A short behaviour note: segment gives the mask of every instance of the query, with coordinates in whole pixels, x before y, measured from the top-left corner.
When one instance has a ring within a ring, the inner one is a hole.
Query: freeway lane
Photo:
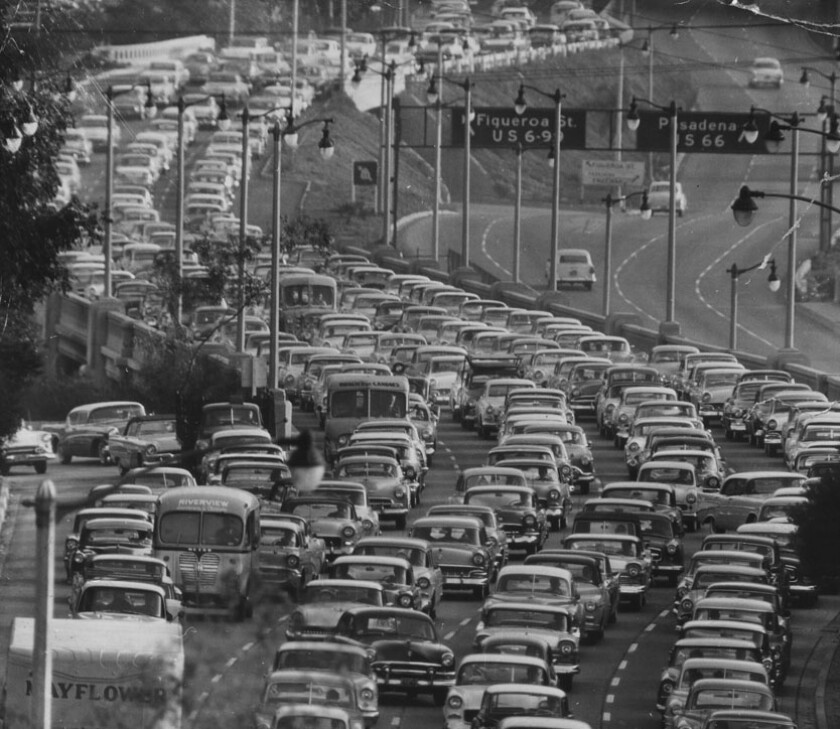
[[[659,672],[675,634],[671,617],[662,615],[673,599],[673,589],[663,585],[652,588],[648,604],[641,612],[622,611],[601,644],[581,646],[581,671],[570,694],[576,716],[598,727],[658,728],[658,717],[653,706]],[[290,607],[282,602],[260,604],[252,621],[241,624],[190,619],[186,625],[185,640],[189,662],[186,714],[193,717],[188,726],[230,725],[231,720],[247,721],[275,645],[282,639],[283,619]],[[31,510],[15,505],[3,534],[2,595],[0,612],[0,675],[4,674],[8,629],[13,615],[32,615],[34,522]],[[794,612],[794,647],[792,675],[781,696],[783,709],[797,712],[801,727],[811,727],[809,702],[813,700],[813,666],[809,662],[810,653],[824,626],[840,608],[840,598],[824,595],[817,610]],[[444,502],[453,489],[457,469],[479,465],[492,444],[451,422],[444,411],[439,438],[441,451],[430,474],[422,505],[411,516],[419,516],[429,505]],[[470,650],[479,603],[467,593],[448,595],[438,611],[438,628],[459,658]],[[419,729],[441,726],[441,711],[427,696],[409,700],[385,695],[380,726]],[[60,494],[82,494],[92,485],[114,478],[116,469],[81,460],[68,466],[51,465],[49,475],[57,483]],[[592,439],[598,476],[605,482],[626,478],[621,453],[595,434],[590,422],[582,420]],[[729,463],[738,470],[761,467],[782,467],[779,459],[769,459],[744,443],[731,443],[721,440]],[[68,525],[65,521],[57,534],[55,615],[66,615],[67,586],[63,584],[60,554]],[[25,472],[12,474],[13,505],[22,497],[33,495],[40,478]],[[295,416],[299,427],[314,427],[312,415]],[[702,535],[694,534],[687,537],[688,552],[697,548]],[[806,685],[798,689],[795,677],[806,676]],[[558,544],[561,534],[551,535],[549,545]]]

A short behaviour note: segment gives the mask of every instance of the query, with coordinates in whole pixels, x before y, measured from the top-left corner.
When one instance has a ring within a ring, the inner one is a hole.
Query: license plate
[[[402,686],[418,686],[418,679],[413,677],[402,678],[400,682]]]
[[[744,430],[746,429],[746,425],[742,423],[732,423],[730,427],[731,430]]]

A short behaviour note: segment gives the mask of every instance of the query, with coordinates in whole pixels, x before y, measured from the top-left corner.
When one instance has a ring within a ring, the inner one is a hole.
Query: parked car
[[[46,473],[48,462],[56,457],[53,451],[53,433],[33,428],[23,421],[20,428],[12,435],[0,440],[0,475],[7,476],[13,467],[22,466],[32,466],[37,474],[42,474]]]

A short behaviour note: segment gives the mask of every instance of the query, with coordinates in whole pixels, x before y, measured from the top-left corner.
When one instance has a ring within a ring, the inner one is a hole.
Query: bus
[[[252,579],[258,568],[258,551],[260,531],[258,497],[246,491],[222,486],[191,486],[170,489],[159,497],[158,516],[155,524],[153,546],[154,555],[165,562],[175,583],[182,591],[185,612],[230,615],[239,620],[250,617],[253,609],[251,599]]]
[[[300,339],[310,339],[313,332],[306,332],[306,323],[311,314],[337,312],[336,280],[328,275],[299,273],[281,276],[279,281],[280,325],[284,331],[294,334]]]
[[[327,461],[332,463],[338,449],[348,444],[350,436],[358,425],[363,421],[380,418],[392,418],[407,419],[409,392],[408,378],[400,376],[344,374],[336,374],[329,377],[326,384],[327,400],[325,419],[325,429],[324,450]]]

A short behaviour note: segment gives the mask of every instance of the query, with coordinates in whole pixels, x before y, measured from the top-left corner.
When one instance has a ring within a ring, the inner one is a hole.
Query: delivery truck
[[[51,690],[52,729],[180,729],[184,656],[181,626],[175,623],[127,618],[110,620],[52,619],[49,639],[53,655]],[[31,725],[33,695],[32,660],[34,641],[34,618],[17,617],[13,619],[5,681],[2,696],[3,729],[28,729]]]

